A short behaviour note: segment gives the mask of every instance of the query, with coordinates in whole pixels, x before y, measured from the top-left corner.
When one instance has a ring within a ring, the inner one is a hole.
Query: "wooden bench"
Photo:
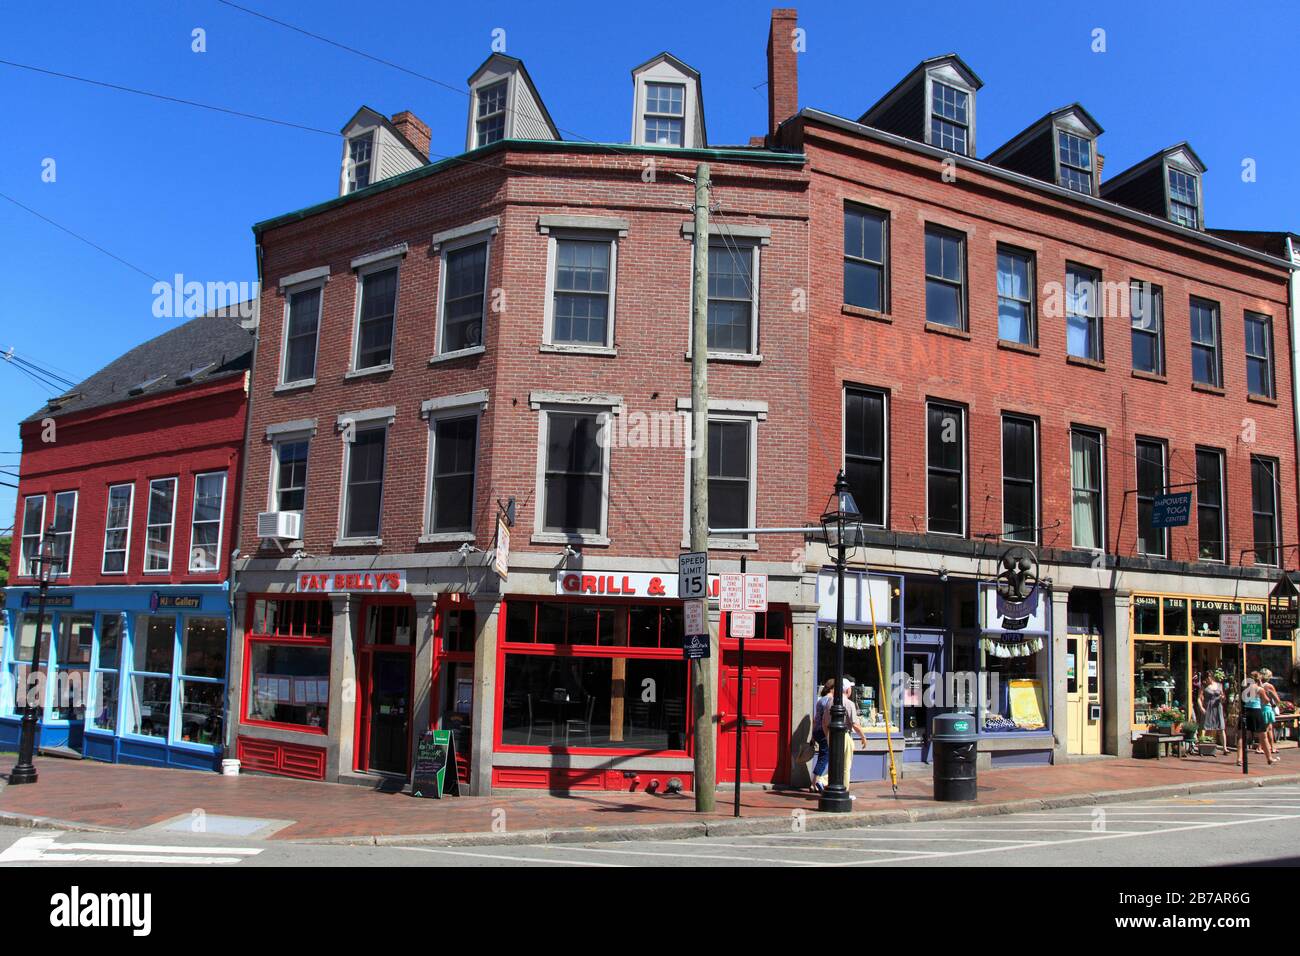
[[[1180,735],[1167,735],[1156,733],[1143,733],[1134,743],[1133,755],[1135,758],[1156,759],[1169,755],[1171,748],[1178,757],[1185,756],[1184,736]]]

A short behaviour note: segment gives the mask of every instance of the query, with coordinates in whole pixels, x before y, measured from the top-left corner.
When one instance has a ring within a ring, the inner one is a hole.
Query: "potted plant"
[[[1198,755],[1203,756],[1217,756],[1218,752],[1218,742],[1207,732],[1202,732],[1198,735],[1197,750]]]
[[[1195,741],[1198,737],[1200,729],[1200,724],[1194,720],[1189,720],[1182,723],[1181,730],[1184,738],[1191,741]]]
[[[1168,736],[1180,733],[1181,725],[1185,715],[1179,708],[1166,705],[1157,709],[1152,716],[1152,723],[1161,734]]]

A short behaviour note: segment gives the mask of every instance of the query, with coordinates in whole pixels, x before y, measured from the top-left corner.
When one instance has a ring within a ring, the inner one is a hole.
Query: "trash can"
[[[963,713],[938,714],[932,721],[932,732],[934,797],[935,801],[960,801],[975,800],[977,796],[977,740],[974,715]]]

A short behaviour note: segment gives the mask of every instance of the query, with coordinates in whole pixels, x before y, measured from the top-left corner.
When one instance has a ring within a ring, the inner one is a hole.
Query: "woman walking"
[[[1226,725],[1224,707],[1224,689],[1214,673],[1206,671],[1200,682],[1200,692],[1198,696],[1198,705],[1202,715],[1202,730],[1210,735],[1215,744],[1216,756],[1221,747],[1223,753],[1227,754],[1226,735]]]
[[[845,720],[843,772],[843,785],[848,789],[851,779],[851,768],[854,749],[852,734],[855,729],[865,741],[867,734],[866,728],[862,725],[859,711],[852,699],[851,694],[854,683],[846,678],[842,686],[842,698],[845,711]],[[830,735],[829,728],[831,716],[830,712],[834,697],[827,696],[828,703],[823,712],[822,727],[824,736],[829,740]],[[833,679],[830,683],[833,690],[834,684]],[[852,795],[849,799],[857,799]],[[827,751],[829,760],[829,746]]]
[[[1262,747],[1262,752],[1270,764],[1275,762],[1266,733],[1267,725],[1264,718],[1263,707],[1263,693],[1254,674],[1244,681],[1241,696],[1246,722],[1246,730]],[[1248,741],[1243,739],[1238,749],[1237,763],[1241,764]]]
[[[1272,673],[1270,669],[1264,668],[1259,671],[1259,681],[1263,703],[1263,709],[1266,725],[1266,735],[1270,750],[1274,755],[1270,762],[1278,762],[1281,758],[1276,755],[1277,750],[1276,735],[1276,717],[1280,709],[1282,701],[1276,687],[1271,683]]]
[[[824,791],[827,781],[826,777],[830,754],[827,735],[823,725],[830,705],[835,682],[833,678],[828,678],[824,683],[814,707],[813,720],[812,742],[816,749],[816,756],[812,773],[812,790],[819,793]]]

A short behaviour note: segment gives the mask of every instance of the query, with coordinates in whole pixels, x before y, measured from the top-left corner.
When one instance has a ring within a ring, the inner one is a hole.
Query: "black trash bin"
[[[932,728],[934,799],[938,801],[962,801],[975,800],[977,796],[977,742],[975,716],[967,713],[948,713],[938,715],[933,719]]]

